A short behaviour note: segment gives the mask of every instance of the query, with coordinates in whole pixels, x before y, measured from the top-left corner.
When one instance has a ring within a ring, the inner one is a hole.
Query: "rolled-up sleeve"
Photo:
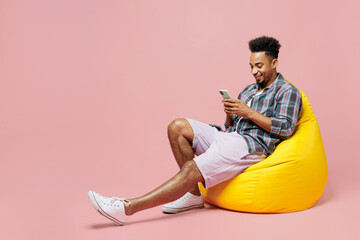
[[[275,116],[271,118],[271,127],[270,134],[276,137],[283,139],[289,138],[293,134],[298,118],[299,112],[302,108],[302,99],[299,90],[295,88],[292,88],[287,90],[280,94],[275,110]]]

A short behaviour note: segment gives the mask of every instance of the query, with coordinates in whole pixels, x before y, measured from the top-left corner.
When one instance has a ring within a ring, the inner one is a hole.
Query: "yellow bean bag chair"
[[[206,190],[200,183],[200,190],[203,194],[204,200],[216,206],[227,209],[246,212],[263,213],[280,213],[298,211],[312,207],[320,198],[324,190],[327,180],[328,172],[326,158],[318,124],[316,118],[309,102],[305,94],[301,90],[303,105],[303,110],[295,129],[294,135],[279,144],[271,155],[264,160],[248,168],[242,173],[235,177],[210,188]]]

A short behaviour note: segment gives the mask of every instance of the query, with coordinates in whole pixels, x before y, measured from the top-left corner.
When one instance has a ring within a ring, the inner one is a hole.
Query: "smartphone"
[[[231,99],[231,97],[228,91],[229,90],[222,89],[224,90],[219,90],[220,94],[222,95],[223,99]]]

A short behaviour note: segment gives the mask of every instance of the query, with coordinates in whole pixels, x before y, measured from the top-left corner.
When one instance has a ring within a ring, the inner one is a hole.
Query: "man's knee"
[[[197,165],[194,160],[190,160],[192,161],[187,161],[182,167],[180,171],[187,177],[194,180],[194,181],[199,182],[204,180],[202,175]]]
[[[179,136],[181,135],[188,139],[188,140],[192,142],[193,138],[193,131],[189,122],[184,118],[178,118],[171,122],[168,127],[168,134],[169,138],[175,136]]]

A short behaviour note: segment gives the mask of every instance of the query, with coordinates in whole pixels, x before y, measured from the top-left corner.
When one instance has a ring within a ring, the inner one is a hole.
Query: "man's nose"
[[[252,74],[255,75],[257,74],[258,70],[255,68],[252,69]]]

